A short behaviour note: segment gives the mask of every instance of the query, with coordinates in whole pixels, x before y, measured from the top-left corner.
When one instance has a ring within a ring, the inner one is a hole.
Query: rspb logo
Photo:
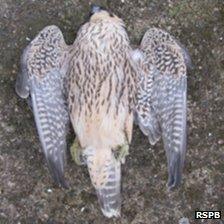
[[[195,219],[221,219],[221,211],[195,211]]]

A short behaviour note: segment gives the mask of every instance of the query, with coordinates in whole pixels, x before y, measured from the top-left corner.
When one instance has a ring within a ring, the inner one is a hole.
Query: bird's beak
[[[93,14],[101,11],[101,7],[97,5],[92,5],[91,8],[91,14]]]

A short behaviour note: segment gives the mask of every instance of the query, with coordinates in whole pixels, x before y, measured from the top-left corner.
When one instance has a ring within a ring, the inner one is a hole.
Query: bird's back
[[[73,126],[78,137],[82,147],[91,146],[101,147],[108,146],[112,147],[122,144],[125,140],[124,128],[127,117],[130,110],[130,99],[128,91],[130,91],[128,84],[131,83],[131,75],[123,68],[128,67],[127,62],[127,52],[129,52],[129,40],[125,30],[121,25],[115,22],[111,23],[102,22],[100,23],[89,22],[83,26],[79,32],[76,40],[74,44],[76,50],[71,64],[70,77],[72,80],[69,93],[69,102]]]

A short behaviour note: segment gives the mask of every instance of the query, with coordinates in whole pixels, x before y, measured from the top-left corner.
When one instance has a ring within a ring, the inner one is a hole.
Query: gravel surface
[[[132,43],[137,45],[145,31],[152,26],[161,27],[176,36],[189,51],[193,62],[193,67],[188,74],[188,148],[184,173],[183,182],[180,188],[172,192],[168,192],[166,188],[167,174],[165,153],[161,141],[155,146],[150,146],[147,139],[136,126],[129,156],[122,170],[122,216],[118,219],[105,219],[101,213],[92,187],[85,167],[79,167],[71,161],[69,153],[66,174],[71,186],[70,190],[62,190],[54,185],[49,175],[41,149],[36,130],[32,113],[25,101],[18,98],[14,90],[15,79],[19,69],[19,60],[22,50],[44,26],[54,24],[59,26],[63,32],[67,43],[73,43],[78,29],[88,16],[89,6],[93,1],[65,0],[0,0],[0,149],[0,223],[47,223],[51,224],[72,223],[86,223],[159,224],[191,224],[200,223],[223,224],[224,221],[198,221],[194,220],[194,210],[222,210],[224,217],[224,0],[218,0],[115,0],[108,0],[94,1],[106,7],[123,18],[126,24]],[[71,133],[70,144],[73,137]]]

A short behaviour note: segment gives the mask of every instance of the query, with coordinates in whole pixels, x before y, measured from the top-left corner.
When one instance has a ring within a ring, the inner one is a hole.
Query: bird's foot
[[[80,166],[85,164],[84,160],[83,159],[82,153],[82,149],[77,139],[78,138],[76,138],[70,148],[71,156],[72,156],[72,160],[75,161],[76,164]]]
[[[123,164],[125,163],[125,159],[128,154],[129,156],[129,144],[126,143],[126,144],[120,146],[117,150],[117,154],[116,159],[122,163]]]

